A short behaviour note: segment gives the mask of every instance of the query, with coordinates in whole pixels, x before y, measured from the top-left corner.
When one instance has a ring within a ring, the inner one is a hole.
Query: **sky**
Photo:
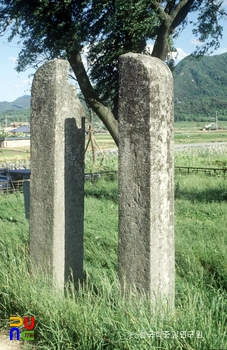
[[[0,53],[1,51],[0,60],[0,101],[6,101],[11,102],[20,97],[24,95],[30,95],[31,86],[32,82],[32,77],[31,75],[35,73],[35,69],[28,69],[24,72],[18,74],[15,69],[16,63],[17,58],[21,48],[16,41],[8,43],[7,36],[0,36]],[[177,62],[193,52],[198,42],[196,38],[192,35],[192,26],[188,25],[184,30],[179,37],[175,42],[175,47],[178,51]],[[227,18],[220,22],[223,27],[223,38],[220,42],[220,48],[212,54],[219,54],[227,52]],[[227,0],[224,1],[224,6],[227,13]],[[193,17],[189,18],[193,20]]]

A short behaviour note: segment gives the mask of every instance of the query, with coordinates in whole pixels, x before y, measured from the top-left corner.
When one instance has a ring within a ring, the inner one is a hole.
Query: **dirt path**
[[[11,341],[9,339],[9,335],[8,335],[5,333],[0,333],[0,350],[23,350],[23,346],[20,341],[15,340]]]

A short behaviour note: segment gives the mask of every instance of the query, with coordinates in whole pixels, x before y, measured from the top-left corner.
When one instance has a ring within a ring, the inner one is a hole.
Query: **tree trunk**
[[[169,46],[168,42],[170,27],[170,20],[169,20],[166,15],[166,19],[164,19],[162,24],[160,26],[157,37],[155,41],[154,47],[152,52],[152,56],[156,57],[164,61],[166,60],[169,50]]]
[[[92,86],[90,82],[83,64],[80,52],[75,50],[68,52],[68,60],[75,75],[79,84],[81,90],[83,94],[86,101],[90,107],[99,117],[107,128],[114,140],[118,147],[118,123],[110,109],[103,104],[97,95]]]

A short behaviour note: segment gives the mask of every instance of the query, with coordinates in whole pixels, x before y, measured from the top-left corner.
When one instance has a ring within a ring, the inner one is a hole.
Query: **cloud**
[[[191,44],[194,45],[199,46],[203,44],[204,43],[198,40],[194,39],[192,41],[191,39]]]
[[[15,65],[17,62],[17,58],[15,57],[10,56],[9,58],[8,56],[8,60],[14,63]]]

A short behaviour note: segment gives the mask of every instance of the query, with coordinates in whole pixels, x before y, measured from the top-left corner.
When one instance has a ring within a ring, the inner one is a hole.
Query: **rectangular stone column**
[[[159,59],[143,55],[130,53],[120,57],[119,123],[119,276],[121,284],[123,290],[145,291],[153,299],[163,301],[167,300],[170,306],[174,306],[174,188],[173,184],[174,166],[173,117],[173,83],[172,74],[168,67]]]
[[[32,86],[31,113],[31,168],[30,191],[30,252],[32,271],[39,269],[49,273],[54,279],[58,287],[63,290],[64,285],[71,273],[75,281],[83,278],[83,230],[84,208],[84,142],[85,138],[84,111],[78,98],[74,87],[68,84],[69,66],[68,62],[64,60],[53,60],[40,67],[35,75]]]

